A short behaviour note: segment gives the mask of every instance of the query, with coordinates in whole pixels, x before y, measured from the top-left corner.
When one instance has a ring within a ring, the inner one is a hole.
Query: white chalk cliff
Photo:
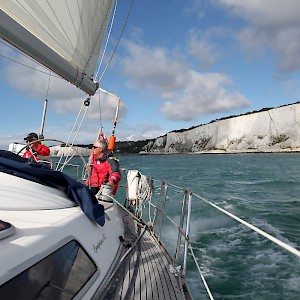
[[[84,156],[88,156],[91,154],[92,150],[87,148],[74,146],[72,147],[67,147],[59,145],[55,146],[51,146],[50,149],[50,156],[54,157],[67,156],[73,156],[73,155],[77,156],[81,155]]]
[[[144,148],[142,153],[157,154],[194,153],[235,153],[258,152],[291,152],[300,151],[300,103],[293,104],[238,116],[216,121],[190,129],[174,132],[170,132],[165,135],[158,138],[153,142],[148,143]]]

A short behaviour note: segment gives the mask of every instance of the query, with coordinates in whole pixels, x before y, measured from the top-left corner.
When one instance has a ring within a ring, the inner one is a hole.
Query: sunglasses
[[[96,146],[92,146],[92,149],[101,148],[103,147]]]

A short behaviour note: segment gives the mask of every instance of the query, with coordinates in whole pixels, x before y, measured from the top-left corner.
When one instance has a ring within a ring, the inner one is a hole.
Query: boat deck
[[[178,278],[170,272],[169,267],[171,260],[167,253],[148,230],[144,230],[142,225],[133,219],[128,212],[122,209],[122,213],[125,226],[124,248],[123,253],[128,253],[118,267],[105,291],[101,293],[100,300],[109,299],[183,299],[190,298],[185,295],[180,287]],[[141,238],[137,240],[137,237],[141,234],[143,234]],[[133,246],[131,251],[129,248]]]

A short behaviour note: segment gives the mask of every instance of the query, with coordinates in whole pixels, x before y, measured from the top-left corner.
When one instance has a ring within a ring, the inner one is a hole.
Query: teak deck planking
[[[171,260],[164,249],[147,229],[142,237],[136,244],[119,267],[100,299],[102,300],[107,299],[132,299],[136,300],[155,299],[185,299],[184,295],[181,291],[178,278],[168,270]],[[127,211],[121,209],[125,228],[124,245],[123,254],[127,251],[130,246],[126,247],[126,243],[132,246],[142,230],[141,226],[130,215]]]

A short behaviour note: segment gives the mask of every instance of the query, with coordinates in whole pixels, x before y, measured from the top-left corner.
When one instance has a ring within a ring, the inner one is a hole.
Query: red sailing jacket
[[[38,155],[43,156],[49,156],[50,154],[50,149],[46,146],[39,143],[37,143],[35,149],[31,149],[32,151],[35,155],[32,154],[30,150],[27,150],[23,155],[24,158],[31,158],[36,161],[38,161],[40,158],[39,159]]]
[[[121,176],[119,163],[116,159],[111,156],[111,151],[108,151],[104,153],[103,157],[94,159],[91,168],[92,175],[88,178],[85,184],[88,186],[89,185],[93,187],[101,187],[101,185],[107,183],[107,182],[112,180],[114,183],[113,195],[115,195],[116,191],[118,187],[118,184],[121,179]]]

